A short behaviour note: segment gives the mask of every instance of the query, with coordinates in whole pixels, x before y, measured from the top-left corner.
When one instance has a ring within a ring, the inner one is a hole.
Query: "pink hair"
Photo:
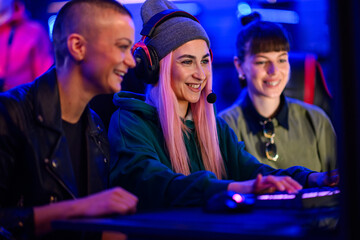
[[[176,96],[171,86],[171,73],[172,51],[168,55],[163,58],[160,62],[159,81],[157,85],[153,86],[148,95],[150,99],[147,99],[154,104],[158,111],[159,117],[165,140],[170,156],[172,166],[175,172],[190,175],[190,162],[184,141],[184,133],[189,131],[179,116],[180,114]],[[219,146],[214,110],[213,106],[206,101],[207,93],[211,91],[212,87],[212,74],[209,78],[198,102],[191,105],[192,113],[196,131],[198,137],[201,154],[205,169],[214,173],[218,179],[226,178],[226,173]]]

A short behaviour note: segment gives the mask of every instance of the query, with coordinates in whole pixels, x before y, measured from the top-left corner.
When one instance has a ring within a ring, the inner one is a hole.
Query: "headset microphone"
[[[208,94],[207,98],[207,102],[212,104],[215,103],[216,99],[216,94],[212,92],[209,94]]]

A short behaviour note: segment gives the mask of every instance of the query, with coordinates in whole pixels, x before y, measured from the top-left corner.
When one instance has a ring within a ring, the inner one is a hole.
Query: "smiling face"
[[[248,92],[252,97],[265,98],[280,99],[280,96],[284,89],[288,81],[290,72],[290,67],[288,59],[288,51],[273,51],[271,52],[261,52],[253,55],[249,54],[246,54],[243,63],[240,63],[236,58],[234,62],[237,69],[238,73],[245,76],[247,82]]]
[[[197,39],[188,42],[173,51],[173,55],[171,67],[171,86],[176,96],[180,106],[180,109],[187,109],[188,103],[195,103],[199,101],[201,92],[206,85],[207,81],[211,75],[211,65],[209,48],[204,40]]]
[[[86,52],[82,64],[82,73],[88,86],[95,94],[106,93],[114,93],[121,90],[121,83],[125,74],[127,73],[128,69],[135,66],[135,62],[131,52],[131,48],[134,42],[134,24],[132,19],[127,15],[121,14],[110,9],[103,14],[97,17],[94,23],[96,30],[90,33],[86,37]]]

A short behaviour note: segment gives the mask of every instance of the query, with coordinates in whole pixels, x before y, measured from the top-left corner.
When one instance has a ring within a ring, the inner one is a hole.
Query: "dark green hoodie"
[[[226,190],[230,182],[254,179],[259,172],[265,175],[290,175],[301,184],[305,185],[307,176],[311,171],[302,167],[294,167],[284,170],[276,170],[257,161],[254,157],[244,150],[244,142],[238,142],[235,134],[222,119],[217,118],[217,127],[221,152],[224,160],[228,180],[218,180],[213,173],[205,170],[197,144],[193,122],[188,120],[184,123],[190,128],[189,136],[184,135],[191,166],[191,174],[187,176],[176,173],[172,170],[171,163],[166,147],[156,108],[144,102],[145,96],[127,92],[121,92],[114,95],[114,102],[119,108],[112,116],[109,129],[109,139],[112,153],[110,182],[112,186],[121,186],[138,196],[139,200],[138,209],[144,209],[177,206],[201,206],[207,198],[218,192]]]

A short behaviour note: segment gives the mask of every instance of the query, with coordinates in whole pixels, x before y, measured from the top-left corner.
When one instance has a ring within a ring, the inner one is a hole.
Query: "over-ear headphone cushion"
[[[136,77],[142,80],[146,83],[150,84],[154,84],[157,83],[159,76],[159,62],[158,57],[156,52],[152,46],[146,46],[148,50],[149,54],[149,56],[147,55],[145,49],[144,51],[144,47],[140,46],[141,47],[136,48],[133,54],[136,61],[136,66],[134,70],[135,74]],[[151,63],[150,61],[151,58]]]

